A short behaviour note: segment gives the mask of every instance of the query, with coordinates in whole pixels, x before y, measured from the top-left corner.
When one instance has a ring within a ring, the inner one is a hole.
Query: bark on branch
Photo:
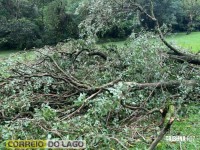
[[[161,131],[157,138],[155,139],[151,145],[148,150],[154,150],[159,142],[163,139],[164,136],[170,128],[173,123],[175,119],[176,118],[171,118],[167,124]]]
[[[174,80],[166,82],[148,83],[141,83],[129,82],[125,82],[125,84],[129,86],[137,89],[152,88],[176,88],[178,87],[182,84],[186,86],[197,86],[200,84],[197,81],[193,80],[185,80],[181,82],[179,81],[172,81]]]
[[[174,121],[175,120],[174,115],[175,109],[174,105],[169,105],[168,107],[168,111],[165,117],[165,124],[164,122],[165,126],[164,127],[160,132],[158,136],[153,142],[150,146],[148,150],[154,150],[159,142],[163,139],[164,135],[167,133]]]

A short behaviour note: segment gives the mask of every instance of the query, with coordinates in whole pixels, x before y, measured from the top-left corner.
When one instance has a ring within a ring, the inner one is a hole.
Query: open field
[[[167,37],[167,41],[184,49],[195,53],[200,52],[200,32],[192,32],[191,34],[187,35],[185,34],[187,33],[176,33],[171,35]],[[98,44],[101,45],[116,45],[120,47],[123,47],[126,42],[126,40],[122,40],[124,41],[110,42],[109,42]]]
[[[189,50],[192,50],[194,52],[199,52],[200,50],[200,32],[192,32],[191,34],[187,35],[185,34],[187,33],[177,33],[172,35],[167,38],[168,41],[178,45],[179,46],[185,48]]]
[[[195,149],[199,149],[200,143],[200,136],[199,138],[200,132],[199,128],[200,126],[199,118],[200,112],[198,108],[199,108],[199,104],[193,103],[194,104],[185,105],[185,106],[187,113],[183,116],[179,116],[172,126],[172,127],[166,136],[179,136],[184,137],[193,138],[188,141],[180,142],[171,142],[166,140],[166,139],[162,141],[159,149],[165,150],[170,149],[178,150],[181,149],[186,149],[190,150]]]
[[[9,56],[11,54],[19,52],[19,50],[0,50],[0,58],[5,58]]]

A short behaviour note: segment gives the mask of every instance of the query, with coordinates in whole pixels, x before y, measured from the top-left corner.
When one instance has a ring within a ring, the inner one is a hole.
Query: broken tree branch
[[[155,139],[151,145],[148,150],[154,150],[159,142],[163,139],[164,136],[170,128],[173,123],[175,119],[176,118],[171,118],[167,124],[161,131],[157,138]]]
[[[172,81],[174,80],[166,82],[148,83],[141,83],[129,82],[125,82],[125,84],[133,88],[139,89],[150,88],[176,88],[178,87],[182,84],[188,86],[197,86],[199,85],[197,81],[193,80],[185,80],[181,82],[182,81]]]
[[[98,91],[90,96],[86,99],[84,101],[82,105],[76,110],[67,116],[61,119],[63,120],[73,117],[74,115],[80,112],[83,107],[84,107],[87,102],[97,96],[101,91],[100,89],[99,91]]]
[[[156,23],[156,29],[158,32],[159,36],[161,40],[170,50],[174,52],[174,54],[178,57],[182,56],[182,59],[187,62],[192,64],[199,65],[200,65],[200,58],[195,55],[190,54],[186,54],[182,52],[181,52],[176,48],[170,44],[166,41],[162,32],[160,28],[159,22],[158,21],[155,16],[154,11],[153,1],[151,0],[149,0],[150,4],[150,13],[152,14],[148,14],[142,6],[138,4],[132,2],[132,5],[136,7],[139,11],[143,13],[149,18]]]
[[[161,131],[158,136],[153,142],[150,146],[148,150],[154,150],[159,142],[162,140],[164,136],[168,131],[173,123],[175,119],[174,116],[175,109],[174,105],[169,105],[168,108],[168,110],[164,120],[165,120],[164,126],[165,124],[165,126]]]

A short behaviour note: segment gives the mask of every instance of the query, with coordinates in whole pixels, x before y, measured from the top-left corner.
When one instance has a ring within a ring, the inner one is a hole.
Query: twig
[[[120,140],[114,137],[109,137],[109,138],[114,140],[118,142],[124,149],[128,150],[128,148],[124,145],[123,144],[121,141],[118,141]]]
[[[147,141],[144,137],[145,136],[142,136],[137,130],[136,132],[142,139],[145,143],[149,143]]]
[[[154,150],[158,143],[162,140],[164,136],[170,128],[173,123],[175,119],[176,118],[171,118],[167,124],[161,131],[158,136],[153,142],[148,149],[149,150]]]
[[[99,91],[93,94],[86,99],[84,101],[82,105],[76,110],[67,116],[61,119],[61,120],[65,120],[74,116],[75,114],[80,112],[83,107],[84,107],[87,102],[88,101],[98,95],[102,90],[99,90]]]

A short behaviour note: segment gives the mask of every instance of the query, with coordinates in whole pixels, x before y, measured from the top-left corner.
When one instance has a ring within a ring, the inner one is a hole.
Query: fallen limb
[[[93,94],[86,99],[84,101],[82,105],[76,110],[67,116],[61,119],[62,120],[64,120],[72,117],[76,114],[80,112],[81,110],[89,100],[93,98],[98,95],[101,91],[100,89],[99,91]]]
[[[107,58],[107,57],[104,53],[96,51],[97,52],[91,52],[87,55],[92,56],[98,56],[105,60],[106,62]]]
[[[181,56],[177,55],[174,55],[170,54],[169,57],[176,60],[180,62],[187,62],[192,64],[199,65],[200,64],[200,60],[195,56],[196,57],[188,56],[184,55],[186,56],[179,55]]]
[[[189,63],[197,65],[200,65],[200,58],[197,58],[196,55],[188,54],[184,54],[186,53],[181,52],[176,48],[170,44],[166,41],[162,32],[160,28],[159,22],[158,21],[155,16],[154,11],[153,3],[152,0],[149,0],[150,4],[150,14],[148,14],[142,6],[138,4],[134,3],[131,4],[136,7],[139,11],[143,13],[149,18],[153,21],[154,21],[156,25],[156,29],[159,35],[160,39],[170,50],[174,52],[174,54],[178,57],[183,56],[182,59],[183,60]]]
[[[90,90],[89,88],[89,91],[95,90],[93,91],[104,90],[107,89],[105,88],[111,87],[120,82],[121,80],[122,79],[117,79],[113,81],[98,87],[94,87],[93,89],[93,86]]]
[[[95,51],[96,50],[92,51],[88,49],[83,49],[81,50],[76,53],[75,54],[73,62],[74,61],[78,58],[79,55],[85,51],[86,51],[88,56],[98,56],[105,60],[106,62],[107,58],[106,54],[102,53],[103,52]]]
[[[0,82],[0,87],[6,85],[6,82],[2,82],[1,84]]]
[[[174,80],[166,82],[148,83],[141,83],[129,82],[125,82],[125,84],[133,88],[137,89],[152,88],[174,88],[178,87],[182,84],[188,86],[198,86],[198,82],[194,80],[185,80],[181,82],[182,81],[172,81]]]
[[[166,115],[164,121],[165,119],[164,124],[165,126],[164,127],[161,131],[158,136],[153,142],[148,149],[149,150],[154,150],[159,142],[163,139],[164,135],[167,133],[174,121],[175,120],[174,115],[175,109],[174,105],[169,105],[168,107],[168,111]]]
[[[167,124],[161,131],[157,138],[156,138],[148,149],[149,150],[154,150],[159,142],[163,139],[164,136],[170,128],[173,123],[175,119],[176,118],[171,118]]]
[[[144,115],[149,115],[154,113],[157,112],[161,113],[160,109],[156,108],[152,110],[148,110],[147,108],[138,106],[133,106],[130,104],[124,103],[122,99],[120,102],[120,103],[123,107],[134,111],[137,110],[141,110],[147,113]]]

